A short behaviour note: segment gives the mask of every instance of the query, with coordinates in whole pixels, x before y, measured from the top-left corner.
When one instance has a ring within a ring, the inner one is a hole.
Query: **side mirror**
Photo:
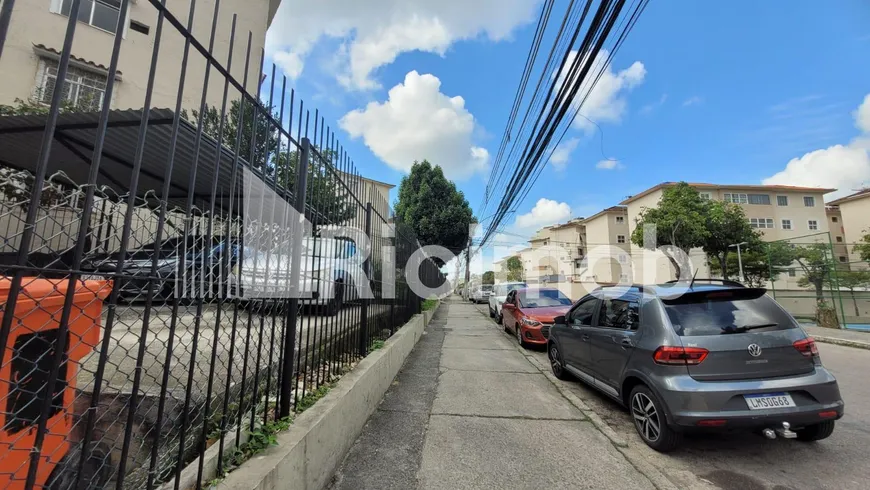
[[[563,315],[561,315],[554,318],[554,323],[563,325],[567,324],[566,319],[567,318]]]

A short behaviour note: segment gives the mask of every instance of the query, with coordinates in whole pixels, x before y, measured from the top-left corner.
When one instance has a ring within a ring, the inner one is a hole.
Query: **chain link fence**
[[[426,258],[412,232],[391,214],[385,185],[363,177],[317,110],[312,114],[252,47],[251,33],[236,33],[237,16],[222,16],[215,2],[209,41],[195,39],[188,24],[157,0],[137,5],[151,8],[157,20],[150,70],[139,108],[85,112],[65,104],[65,90],[54,91],[47,105],[4,110],[0,119],[0,231],[0,293],[2,316],[0,331],[0,485],[4,488],[179,488],[184,480],[200,488],[208,477],[204,453],[218,447],[217,474],[227,469],[247,433],[296,411],[421,310],[417,285],[437,286],[446,280],[433,260]],[[161,35],[184,38],[176,106],[170,110],[150,107],[159,69]],[[58,56],[57,80],[66,80],[80,1],[72,1],[64,45]],[[125,55],[117,29],[103,100],[112,100],[119,57]],[[212,54],[217,27],[230,31],[227,60]],[[202,77],[201,94],[185,93],[189,78]],[[232,57],[236,43],[246,44],[244,60]],[[259,84],[249,84],[249,73],[266,73]],[[239,80],[230,75],[241,62],[245,76]],[[122,23],[131,1],[118,3]]]

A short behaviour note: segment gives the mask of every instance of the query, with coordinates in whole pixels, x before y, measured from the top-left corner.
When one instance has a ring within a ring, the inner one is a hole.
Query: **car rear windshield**
[[[521,294],[521,303],[524,307],[529,308],[563,306],[567,306],[572,304],[571,300],[559,291],[555,290],[540,290],[536,291],[527,291]]]
[[[763,294],[759,295],[723,292],[711,292],[702,294],[690,293],[674,301],[664,301],[667,314],[676,333],[681,336],[697,336],[744,333],[758,331],[782,330],[796,328],[794,320],[770,298]]]

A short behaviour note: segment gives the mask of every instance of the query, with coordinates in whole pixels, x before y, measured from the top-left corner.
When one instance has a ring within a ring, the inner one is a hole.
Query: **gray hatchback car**
[[[628,407],[640,436],[653,450],[670,451],[678,445],[682,433],[692,430],[749,430],[762,432],[767,438],[784,437],[813,442],[830,436],[845,407],[835,377],[823,367],[815,344],[792,317],[761,288],[748,288],[734,282],[700,281],[689,284],[600,288],[576,302],[564,317],[557,317],[548,340],[548,355],[554,375],[560,379],[578,378]]]

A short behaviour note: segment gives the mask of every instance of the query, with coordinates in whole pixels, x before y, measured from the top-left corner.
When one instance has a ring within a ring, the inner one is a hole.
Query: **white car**
[[[491,296],[493,285],[483,285],[476,288],[472,294],[471,301],[475,303],[480,303],[487,302],[489,297]]]
[[[511,282],[507,283],[497,284],[493,286],[493,290],[488,300],[489,304],[489,314],[491,318],[495,318],[497,322],[501,323],[502,307],[509,292],[513,290],[528,287],[525,282]]]
[[[347,270],[353,268],[356,259],[354,242],[348,240],[331,238],[305,238],[302,242],[302,253],[300,268],[299,288],[303,298],[303,304],[324,307],[329,315],[335,315],[347,302],[359,299],[359,295]],[[240,283],[242,296],[253,299],[286,298],[291,294],[291,258],[288,246],[278,247],[276,251],[255,251],[233,269],[233,278]]]

